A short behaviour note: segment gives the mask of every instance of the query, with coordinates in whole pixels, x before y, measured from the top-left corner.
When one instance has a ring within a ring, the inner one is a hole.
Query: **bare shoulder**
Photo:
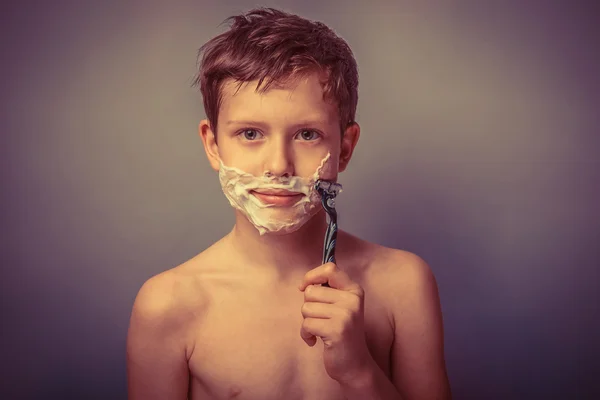
[[[421,257],[416,254],[403,250],[381,247],[379,257],[374,260],[373,273],[374,279],[382,290],[381,295],[385,300],[395,321],[401,313],[403,321],[411,319],[415,321],[420,320],[426,314],[432,315],[433,318],[439,318],[440,309],[438,289],[435,277],[428,263]]]
[[[357,237],[344,232],[344,241],[348,249],[352,249],[348,257],[355,260],[359,260],[358,267],[366,272],[368,271],[369,279],[379,286],[401,288],[413,287],[417,284],[426,284],[434,279],[433,274],[429,266],[425,260],[416,254],[408,251],[386,247]]]
[[[435,284],[435,278],[427,262],[417,254],[408,251],[380,246],[377,245],[378,249],[373,260],[373,273],[378,281],[384,281],[397,288],[410,291],[414,290]]]
[[[368,287],[377,293],[370,292],[384,303],[390,314],[394,316],[401,314],[406,318],[413,314],[416,319],[420,313],[428,309],[435,314],[439,313],[439,300],[437,284],[433,273],[427,262],[417,254],[404,250],[391,248],[367,241],[345,233],[347,237],[346,241],[354,251],[353,258],[361,260],[359,268],[364,272],[357,272],[355,276],[364,275],[364,282],[368,283]]]
[[[195,345],[193,333],[195,327],[202,319],[207,302],[203,291],[199,287],[196,271],[202,258],[196,258],[149,278],[138,291],[131,314],[127,338],[128,393],[130,399],[144,399],[185,398],[189,384],[188,362],[193,352]]]
[[[451,399],[451,392],[445,365],[444,353],[443,323],[440,302],[436,280],[427,262],[419,256],[407,251],[389,248],[363,241],[362,246],[367,249],[369,268],[370,286],[384,305],[392,323],[394,339],[390,355],[393,382],[407,398]]]
[[[205,267],[208,249],[202,253],[183,263],[153,276],[146,280],[139,290],[133,305],[132,317],[144,320],[148,324],[167,333],[174,333],[180,336],[199,320],[208,303],[208,297],[202,287],[201,273]]]
[[[144,314],[149,318],[155,319],[171,329],[182,329],[187,327],[191,324],[199,321],[209,305],[211,288],[210,283],[210,277],[218,273],[223,268],[216,268],[217,264],[221,266],[224,252],[223,239],[221,239],[197,255],[179,265],[153,276],[144,282],[137,295],[134,305],[134,310],[140,314]]]
[[[196,305],[202,301],[202,296],[198,292],[194,290],[196,283],[189,271],[189,265],[183,264],[153,276],[144,282],[137,295],[134,304],[134,309],[144,313],[151,317],[177,319],[177,316],[185,313],[192,305]]]

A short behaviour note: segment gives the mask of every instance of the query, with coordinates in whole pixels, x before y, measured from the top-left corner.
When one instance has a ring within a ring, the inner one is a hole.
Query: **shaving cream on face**
[[[244,214],[247,218],[256,228],[261,236],[267,233],[276,233],[285,234],[295,232],[319,211],[320,201],[320,196],[314,187],[316,182],[330,166],[326,165],[330,159],[330,153],[328,153],[312,176],[307,178],[295,176],[289,177],[258,177],[233,167],[226,166],[220,160],[219,178],[223,192],[232,206]],[[266,189],[279,189],[303,194],[296,204],[289,207],[277,207],[272,204],[265,204],[252,194],[251,190],[263,190]]]

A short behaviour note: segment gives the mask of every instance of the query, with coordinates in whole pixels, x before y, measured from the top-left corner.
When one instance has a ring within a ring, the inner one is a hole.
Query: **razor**
[[[325,234],[324,243],[322,265],[329,262],[336,263],[335,256],[335,250],[337,235],[337,213],[335,209],[335,199],[342,189],[342,185],[338,183],[322,180],[317,180],[315,184],[316,191],[320,194],[323,207],[328,216],[329,223]],[[323,286],[330,287],[326,282]]]

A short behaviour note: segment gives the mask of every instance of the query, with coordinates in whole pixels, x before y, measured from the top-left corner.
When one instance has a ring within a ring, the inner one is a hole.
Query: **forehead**
[[[258,81],[243,82],[241,86],[232,79],[226,80],[222,87],[222,102],[219,114],[223,116],[235,116],[239,118],[281,118],[290,119],[303,118],[308,115],[323,120],[337,120],[337,108],[334,102],[325,99],[323,95],[323,80],[318,74],[314,73],[309,75],[289,79],[282,83],[273,82],[267,91],[263,92],[256,91]]]

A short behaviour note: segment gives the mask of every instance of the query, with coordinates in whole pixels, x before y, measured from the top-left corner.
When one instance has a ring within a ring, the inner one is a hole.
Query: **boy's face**
[[[292,80],[284,86],[273,85],[263,94],[255,92],[258,81],[244,83],[236,93],[237,84],[231,80],[224,83],[222,90],[222,102],[218,119],[218,146],[207,120],[203,120],[200,125],[200,132],[212,167],[219,171],[219,160],[228,167],[235,167],[256,176],[262,176],[268,171],[274,176],[293,176],[308,177],[313,175],[325,157],[330,153],[330,158],[321,178],[332,180],[337,179],[337,174],[345,169],[359,136],[359,126],[355,124],[347,129],[342,142],[337,106],[323,99],[323,89],[317,73],[301,78]]]

